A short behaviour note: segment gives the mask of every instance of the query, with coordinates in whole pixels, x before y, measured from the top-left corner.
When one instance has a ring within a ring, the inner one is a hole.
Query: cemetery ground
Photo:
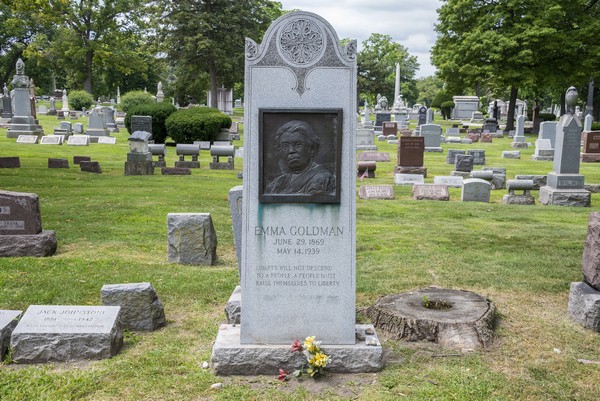
[[[0,128],[0,156],[20,156],[21,169],[0,169],[0,189],[39,194],[44,228],[57,231],[58,251],[52,258],[0,258],[0,309],[24,309],[33,304],[64,305],[99,305],[102,284],[151,282],[164,304],[168,326],[152,333],[126,332],[124,348],[113,358],[85,363],[33,365],[0,364],[0,400],[102,400],[361,399],[368,400],[389,399],[517,400],[532,399],[597,400],[600,392],[600,365],[578,361],[585,360],[600,363],[600,336],[569,320],[567,309],[570,282],[581,281],[581,261],[589,213],[600,207],[600,194],[592,194],[592,208],[541,206],[537,201],[535,206],[501,205],[500,201],[506,190],[493,190],[490,203],[460,202],[460,189],[450,187],[450,202],[412,201],[410,186],[394,186],[396,200],[357,200],[357,320],[367,321],[363,311],[379,297],[433,285],[473,291],[489,298],[498,307],[495,343],[487,350],[465,353],[440,348],[431,344],[382,339],[387,356],[385,368],[379,373],[345,375],[331,374],[317,381],[307,379],[278,382],[276,376],[218,377],[201,365],[209,359],[219,324],[225,322],[224,305],[239,280],[227,196],[229,189],[242,183],[235,174],[242,169],[242,159],[236,160],[236,171],[209,170],[210,154],[201,151],[201,169],[194,169],[191,176],[162,176],[157,169],[154,176],[123,176],[128,147],[126,130],[114,134],[118,144],[83,147],[17,144]],[[167,214],[175,212],[211,212],[218,238],[218,263],[212,267],[167,264]],[[546,174],[552,170],[552,162],[530,160],[535,148],[521,149],[521,159],[500,159],[501,150],[512,150],[507,136],[492,143],[442,144],[445,153],[424,153],[429,184],[435,175],[448,175],[453,167],[445,163],[447,149],[486,149],[487,166],[506,166],[508,180],[519,174]],[[375,179],[357,180],[357,192],[360,185],[393,185],[396,146],[376,141],[379,151],[391,153],[391,163],[378,163]],[[74,155],[90,156],[102,166],[102,174],[81,172],[72,162]],[[600,183],[600,164],[581,163],[586,183]],[[70,169],[47,169],[48,157],[69,158]],[[55,117],[38,116],[48,135],[58,123]],[[167,166],[172,166],[176,159],[174,147],[168,147]],[[209,389],[216,382],[223,382],[222,390]]]

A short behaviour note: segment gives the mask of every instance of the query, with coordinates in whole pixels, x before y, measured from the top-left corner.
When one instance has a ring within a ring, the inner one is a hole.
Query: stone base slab
[[[545,161],[553,161],[554,159],[554,157],[552,156],[546,156],[532,155],[532,160]]]
[[[504,195],[501,202],[504,204],[529,205],[535,205],[535,198],[531,195],[521,195],[507,194],[505,195]]]
[[[592,163],[596,162],[600,162],[600,154],[598,153],[582,153],[581,156],[581,162]]]
[[[0,257],[21,257],[25,256],[40,257],[52,256],[56,252],[57,246],[57,241],[55,231],[49,230],[43,230],[41,233],[29,235],[4,235],[0,236]]]
[[[224,324],[220,326],[212,352],[211,365],[217,375],[277,375],[280,368],[291,372],[302,367],[306,362],[305,356],[299,352],[292,353],[290,349],[292,341],[287,345],[240,344],[240,326]],[[365,340],[359,340],[353,345],[328,345],[324,344],[320,347],[324,353],[330,356],[331,361],[326,370],[335,373],[357,373],[376,372],[382,369],[384,364],[383,351],[376,334],[366,335],[365,330],[374,330],[373,325],[356,325],[357,338],[366,338],[373,341],[378,345],[366,345]],[[316,335],[318,341],[318,333],[306,333]]]
[[[175,163],[175,167],[178,168],[200,168],[200,162],[196,161],[197,162],[191,161],[176,161]]]
[[[600,333],[600,292],[583,282],[571,282],[568,309],[568,313],[571,319],[582,325],[584,327]]]
[[[424,152],[430,152],[443,153],[443,148],[441,147],[425,147],[424,150]]]
[[[131,162],[125,161],[125,168],[124,175],[128,176],[145,175],[154,175],[154,166],[152,161],[140,162]]]
[[[357,150],[362,151],[377,151],[378,149],[378,147],[374,145],[357,145]]]
[[[212,170],[234,170],[234,163],[232,162],[211,162],[208,167]]]
[[[510,146],[512,147],[510,148],[527,148],[528,146],[529,145],[525,142],[512,142]]]
[[[241,286],[237,285],[231,295],[225,306],[225,311],[227,319],[227,324],[240,324],[241,308]]]
[[[427,168],[419,166],[396,166],[394,170],[395,173],[404,174],[417,174],[422,175],[425,179],[427,176]]]
[[[591,207],[591,194],[589,191],[577,189],[558,189],[547,186],[540,188],[539,203],[545,205],[569,206],[576,207]]]

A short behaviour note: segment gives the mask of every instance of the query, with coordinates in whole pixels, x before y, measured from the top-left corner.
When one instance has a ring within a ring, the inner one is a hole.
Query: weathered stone
[[[473,178],[463,180],[463,184],[461,196],[461,201],[465,202],[469,201],[480,202],[489,202],[490,196],[491,184],[484,180]]]
[[[73,164],[80,164],[80,162],[85,161],[91,161],[91,157],[87,156],[74,156],[73,159]]]
[[[364,185],[359,188],[359,197],[362,199],[394,199],[395,197],[394,191],[392,185],[380,185],[376,186]]]
[[[446,347],[470,350],[489,347],[492,343],[494,336],[493,327],[495,308],[492,302],[473,292],[432,287],[410,292],[385,296],[378,299],[376,303],[367,310],[367,314],[373,322],[375,327],[385,332],[393,338],[411,341],[432,341]]]
[[[597,290],[600,290],[600,212],[590,213],[586,238],[584,246],[582,269],[584,278],[584,281]]]
[[[0,190],[0,235],[26,235],[37,234],[42,231],[42,222],[38,195],[33,193],[26,193]]]
[[[600,193],[600,184],[584,184],[584,189],[592,193]]]
[[[568,313],[571,318],[572,319],[583,326],[596,332],[600,332],[600,292],[583,282],[571,282],[568,309]]]
[[[20,158],[18,157],[0,157],[0,168],[19,168],[21,167],[20,162]]]
[[[56,252],[57,246],[57,241],[55,231],[49,230],[44,230],[38,234],[26,235],[2,235],[0,239],[0,257],[20,257],[24,256],[41,257],[51,256]]]
[[[455,165],[455,159],[458,154],[462,155],[466,154],[466,151],[462,150],[450,149],[447,150],[446,163],[449,164]]]
[[[217,236],[212,221],[210,213],[169,213],[167,217],[168,241],[168,262],[195,265],[212,265],[216,260]]]
[[[225,306],[225,312],[228,324],[240,324],[241,310],[241,286],[236,286]]]
[[[81,306],[31,305],[27,310],[14,330],[11,337],[12,359],[14,363],[30,363],[69,362],[83,360],[108,358],[117,354],[123,343],[123,335],[119,315],[119,306]]]
[[[69,163],[68,159],[54,158],[48,158],[48,168],[69,168]]]
[[[302,368],[306,363],[306,358],[301,352],[290,353],[291,344],[275,345],[249,344],[240,344],[240,327],[232,325],[221,325],[212,351],[211,362],[212,367],[216,374],[223,375],[250,375],[260,374],[271,375],[277,372],[279,368],[291,371]],[[358,341],[353,345],[322,345],[321,350],[332,359],[327,368],[327,372],[339,373],[377,372],[383,368],[383,351],[381,346],[368,346],[364,341]],[[356,325],[356,332],[365,337],[364,332],[370,325]],[[356,333],[352,336],[356,339]]]
[[[85,172],[89,172],[98,174],[102,173],[102,171],[100,165],[98,161],[82,161],[79,163],[80,167],[80,171]]]
[[[502,151],[501,157],[503,158],[512,159],[520,159],[520,151]]]
[[[574,189],[557,189],[545,186],[541,188],[540,187],[539,202],[544,205],[570,206],[575,207],[589,207],[591,204],[591,193],[587,191]]]
[[[413,199],[418,200],[428,200],[449,201],[449,194],[447,185],[428,184],[414,184],[413,187]]]
[[[18,322],[19,317],[20,318],[22,311],[8,310],[0,310],[0,361],[3,361],[6,354],[8,350],[11,335]]]
[[[191,170],[190,168],[178,167],[162,167],[161,170],[161,174],[164,175],[191,175]]]
[[[448,187],[461,188],[463,184],[463,177],[461,176],[435,176],[434,179],[434,184],[441,185],[447,185]]]
[[[529,205],[535,205],[535,199],[532,195],[528,194],[505,194],[501,201],[504,204]]]
[[[121,312],[120,319],[125,329],[145,331],[152,331],[166,325],[166,320],[163,306],[156,292],[150,283],[133,283],[129,284],[114,284],[104,285],[101,290],[101,297],[103,305],[117,306],[121,306]]]

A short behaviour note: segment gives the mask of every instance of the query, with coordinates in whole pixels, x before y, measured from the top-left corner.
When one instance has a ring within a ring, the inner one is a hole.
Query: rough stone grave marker
[[[413,187],[413,199],[418,200],[430,200],[449,201],[449,194],[447,185],[430,184],[414,184]]]
[[[276,372],[278,368],[292,369],[303,364],[302,357],[289,353],[289,346],[296,339],[314,335],[323,342],[322,348],[333,356],[329,371],[347,372],[374,371],[381,368],[381,349],[356,339],[355,303],[356,207],[356,162],[356,41],[351,41],[342,47],[332,27],[319,16],[306,12],[291,12],[277,19],[266,32],[261,45],[246,39],[245,121],[244,168],[241,327],[222,324],[213,349],[212,365],[218,374],[250,374]]]
[[[68,362],[84,360],[105,359],[117,354],[123,343],[123,334],[119,316],[120,306],[67,306],[45,305],[31,305],[24,314],[11,336],[12,360],[16,363],[33,363]]]
[[[359,197],[362,199],[395,199],[394,188],[390,185],[378,185],[376,186],[364,185],[359,188]]]
[[[18,320],[21,315],[22,311],[10,310],[0,310],[0,361],[4,360],[4,358],[8,350],[11,335],[18,322]]]

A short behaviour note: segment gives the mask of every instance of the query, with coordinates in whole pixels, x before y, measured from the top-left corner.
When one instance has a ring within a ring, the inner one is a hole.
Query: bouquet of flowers
[[[302,373],[306,373],[313,377],[317,377],[324,376],[325,372],[324,370],[330,361],[330,357],[322,352],[320,348],[321,341],[315,341],[315,336],[311,336],[306,338],[302,345],[299,340],[295,340],[291,348],[291,352],[302,352],[305,356],[307,360],[307,364],[301,369],[294,371],[293,375],[298,378]]]

